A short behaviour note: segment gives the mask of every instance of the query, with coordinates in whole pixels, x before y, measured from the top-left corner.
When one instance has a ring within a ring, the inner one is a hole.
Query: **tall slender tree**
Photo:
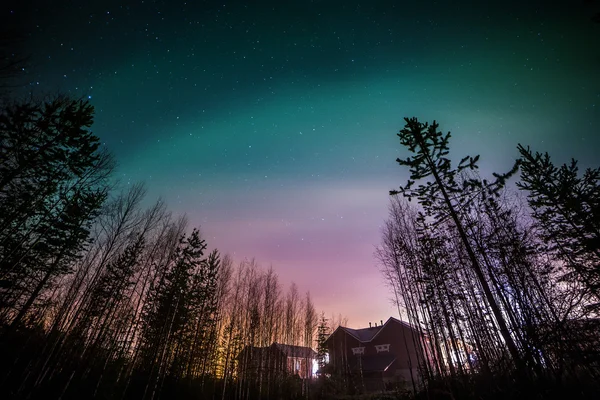
[[[484,186],[486,190],[496,191],[503,187],[507,178],[516,172],[516,166],[509,173],[502,175],[495,174],[495,180],[491,182],[466,179],[460,184],[458,180],[459,174],[465,170],[476,170],[479,156],[463,158],[456,168],[452,168],[451,161],[448,157],[450,133],[444,134],[438,130],[439,126],[435,121],[431,124],[419,122],[416,118],[405,118],[406,125],[398,134],[401,143],[412,155],[405,159],[397,159],[398,164],[409,168],[410,177],[406,185],[397,190],[391,191],[392,195],[401,194],[409,199],[417,198],[427,217],[432,217],[438,222],[450,220],[457,232],[467,254],[472,269],[484,293],[486,301],[489,305],[507,348],[518,368],[523,368],[521,356],[501,308],[491,289],[483,268],[467,235],[465,228],[465,222],[461,217],[461,211],[468,207]],[[414,188],[415,181],[427,180]]]

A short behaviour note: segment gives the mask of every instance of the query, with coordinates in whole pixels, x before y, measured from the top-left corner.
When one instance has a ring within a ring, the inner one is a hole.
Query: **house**
[[[328,351],[328,364],[325,370],[333,374],[339,374],[349,377],[358,389],[364,391],[370,391],[383,390],[396,384],[406,383],[410,385],[418,383],[419,366],[424,361],[425,349],[425,341],[418,330],[406,323],[391,316],[385,323],[381,322],[379,326],[370,324],[368,328],[355,329],[339,326],[326,340]]]
[[[273,343],[272,345],[264,347],[248,346],[244,347],[237,357],[238,365],[238,376],[258,378],[264,378],[285,375],[292,376],[296,376],[302,379],[308,379],[313,377],[315,369],[317,353],[312,349],[308,347],[290,345],[277,343]]]

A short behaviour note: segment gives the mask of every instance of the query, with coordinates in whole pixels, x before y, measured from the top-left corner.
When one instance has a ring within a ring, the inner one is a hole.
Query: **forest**
[[[119,185],[110,179],[115,163],[89,129],[93,119],[93,107],[86,101],[60,96],[37,102],[7,102],[0,114],[0,226],[0,387],[11,398],[146,398],[195,397],[251,398],[253,379],[240,373],[238,355],[244,346],[267,346],[275,342],[312,347],[319,319],[309,293],[301,294],[293,283],[287,292],[272,268],[264,270],[253,260],[244,260],[236,266],[230,257],[209,249],[198,228],[189,229],[185,217],[174,217],[162,201],[146,202],[143,184]],[[292,393],[297,381],[281,379],[276,390]]]
[[[120,186],[110,179],[115,163],[90,130],[94,109],[87,101],[58,96],[41,101],[6,101],[0,114],[1,155],[0,176],[0,353],[0,387],[9,398],[335,398],[343,393],[356,394],[356,376],[321,376],[308,382],[288,373],[264,378],[244,371],[240,355],[245,346],[270,346],[273,342],[319,349],[323,366],[323,344],[329,332],[343,321],[330,321],[317,313],[309,294],[302,295],[294,284],[286,292],[273,269],[262,270],[254,259],[235,265],[230,257],[209,249],[198,228],[189,229],[185,217],[174,217],[160,199],[146,207],[144,185]],[[576,161],[556,167],[548,156],[518,145],[519,157],[510,171],[485,179],[478,174],[478,157],[466,156],[453,168],[449,155],[450,133],[442,134],[436,121],[430,124],[407,118],[398,138],[411,155],[396,162],[410,170],[409,182],[392,193],[389,212],[376,257],[383,275],[397,301],[400,314],[422,334],[418,376],[393,396],[435,398],[446,395],[456,398],[549,398],[558,393],[582,399],[598,392],[600,321],[597,314],[600,307],[600,170],[588,168],[581,174]],[[518,175],[514,188],[511,177]]]
[[[407,118],[405,127],[398,133],[399,140],[411,156],[396,161],[409,170],[410,178],[405,185],[392,192],[389,215],[382,233],[382,243],[376,253],[381,271],[395,296],[401,313],[422,335],[422,357],[415,361],[420,369],[418,386],[424,388],[425,397],[444,398],[594,398],[599,394],[600,330],[600,169],[587,168],[581,173],[575,160],[556,167],[547,153],[542,154],[522,145],[517,146],[519,157],[509,171],[484,178],[478,171],[479,157],[465,156],[454,168],[449,157],[450,133],[442,134],[437,123],[421,123],[415,118]]]

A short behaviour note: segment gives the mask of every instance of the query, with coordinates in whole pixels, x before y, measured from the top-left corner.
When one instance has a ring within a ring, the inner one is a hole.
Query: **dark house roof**
[[[357,329],[353,329],[345,327],[340,327],[344,330],[362,342],[367,342],[371,341],[374,336],[382,329],[382,325],[377,327],[374,327]]]
[[[403,321],[397,319],[391,316],[385,323],[384,325],[373,327],[357,329],[353,329],[341,326],[340,326],[329,336],[327,340],[329,340],[338,329],[342,329],[362,343],[366,343],[371,341],[382,331],[384,327],[393,322],[398,323],[418,333],[416,329],[412,326]]]
[[[272,346],[275,347],[281,351],[287,356],[289,357],[312,358],[316,358],[317,354],[314,350],[308,347],[291,345],[277,343],[273,343]]]
[[[283,344],[278,343],[274,343],[270,346],[263,347],[253,346],[245,346],[243,350],[238,355],[239,358],[244,352],[250,352],[252,358],[257,358],[272,351],[277,350],[287,357],[312,358],[316,358],[317,354],[314,350],[308,347]]]

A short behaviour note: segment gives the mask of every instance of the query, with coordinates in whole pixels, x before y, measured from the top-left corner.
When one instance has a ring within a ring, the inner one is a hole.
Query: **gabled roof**
[[[374,336],[381,330],[383,326],[373,327],[369,328],[353,329],[345,327],[339,327],[362,342],[366,342],[371,341]]]
[[[278,343],[274,342],[272,346],[276,347],[278,349],[283,352],[286,356],[290,357],[311,358],[316,358],[317,354],[314,350],[308,347],[283,344]]]
[[[391,316],[384,324],[377,327],[363,328],[357,329],[353,329],[341,326],[341,325],[328,337],[326,341],[333,336],[338,329],[342,329],[362,343],[366,343],[371,341],[376,338],[379,333],[387,326],[392,323],[397,323],[403,325],[416,333],[419,333],[414,327],[403,321],[397,319]]]
[[[283,344],[274,342],[272,345],[264,347],[246,345],[240,352],[237,357],[239,357],[246,352],[250,352],[251,357],[260,357],[266,354],[275,350],[279,350],[287,357],[312,358],[316,358],[317,354],[314,350],[308,347]]]

